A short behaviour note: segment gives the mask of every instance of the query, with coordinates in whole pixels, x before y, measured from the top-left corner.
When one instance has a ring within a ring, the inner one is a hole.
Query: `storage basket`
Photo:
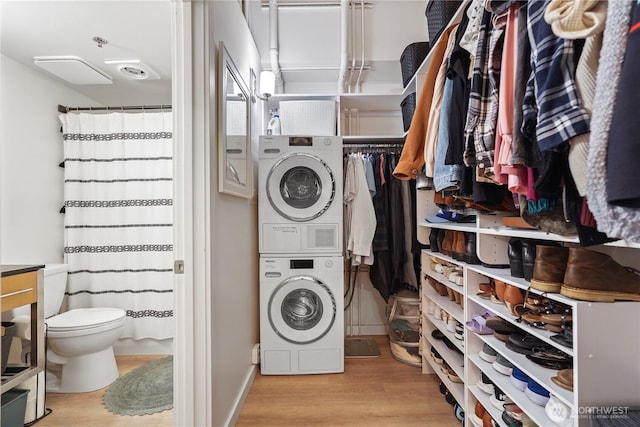
[[[402,113],[404,131],[408,131],[413,117],[416,106],[416,94],[412,93],[404,98],[400,104]]]
[[[320,136],[329,136],[336,135],[336,102],[331,100],[298,100],[294,101],[280,101],[279,106],[279,114],[281,122],[281,131],[283,135]]]
[[[431,46],[435,45],[436,41],[451,20],[462,3],[462,0],[430,0],[426,8],[425,14],[426,14],[429,39]]]
[[[403,87],[406,87],[413,76],[428,54],[430,47],[430,43],[428,42],[415,42],[410,44],[404,49],[400,58],[401,70],[403,82]]]
[[[1,397],[2,427],[22,427],[24,424],[28,390],[16,389],[12,389],[2,393]]]
[[[417,292],[403,290],[389,297],[387,309],[387,315],[389,326],[389,330],[390,348],[392,356],[397,360],[411,366],[421,367],[422,361],[419,350],[420,342],[420,301]]]

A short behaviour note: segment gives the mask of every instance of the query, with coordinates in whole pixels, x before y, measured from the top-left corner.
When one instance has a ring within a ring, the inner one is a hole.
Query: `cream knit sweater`
[[[611,1],[608,5],[607,24],[604,31],[604,36],[596,82],[588,157],[587,182],[587,196],[588,204],[598,224],[598,230],[605,233],[609,236],[623,238],[633,242],[640,243],[640,209],[628,208],[607,204],[606,183],[607,176],[606,161],[609,133],[626,45],[632,1]]]

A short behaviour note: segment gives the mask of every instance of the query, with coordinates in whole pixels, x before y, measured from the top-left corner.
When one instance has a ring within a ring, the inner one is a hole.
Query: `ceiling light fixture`
[[[264,101],[268,101],[269,97],[275,93],[275,74],[271,71],[264,70],[260,74],[259,89],[255,87],[252,88],[253,95],[259,99]],[[251,82],[254,84],[256,82]]]

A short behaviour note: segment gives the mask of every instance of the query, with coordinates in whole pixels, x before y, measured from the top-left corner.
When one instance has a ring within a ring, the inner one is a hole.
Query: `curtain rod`
[[[173,107],[170,105],[149,105],[135,106],[97,107],[69,107],[61,105],[58,105],[58,113],[67,113],[75,111],[113,111],[136,110],[156,110],[160,109],[163,110],[170,109]]]

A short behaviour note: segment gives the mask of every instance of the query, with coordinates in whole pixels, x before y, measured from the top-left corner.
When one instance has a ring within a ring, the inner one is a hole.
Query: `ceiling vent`
[[[130,79],[137,80],[157,80],[161,77],[149,66],[137,59],[109,59],[104,61],[105,64],[116,68],[121,74]]]
[[[34,57],[34,64],[42,68],[48,72],[56,76],[73,84],[79,85],[112,84],[112,78],[108,75],[87,62],[81,58],[76,56],[58,56],[54,57]]]

